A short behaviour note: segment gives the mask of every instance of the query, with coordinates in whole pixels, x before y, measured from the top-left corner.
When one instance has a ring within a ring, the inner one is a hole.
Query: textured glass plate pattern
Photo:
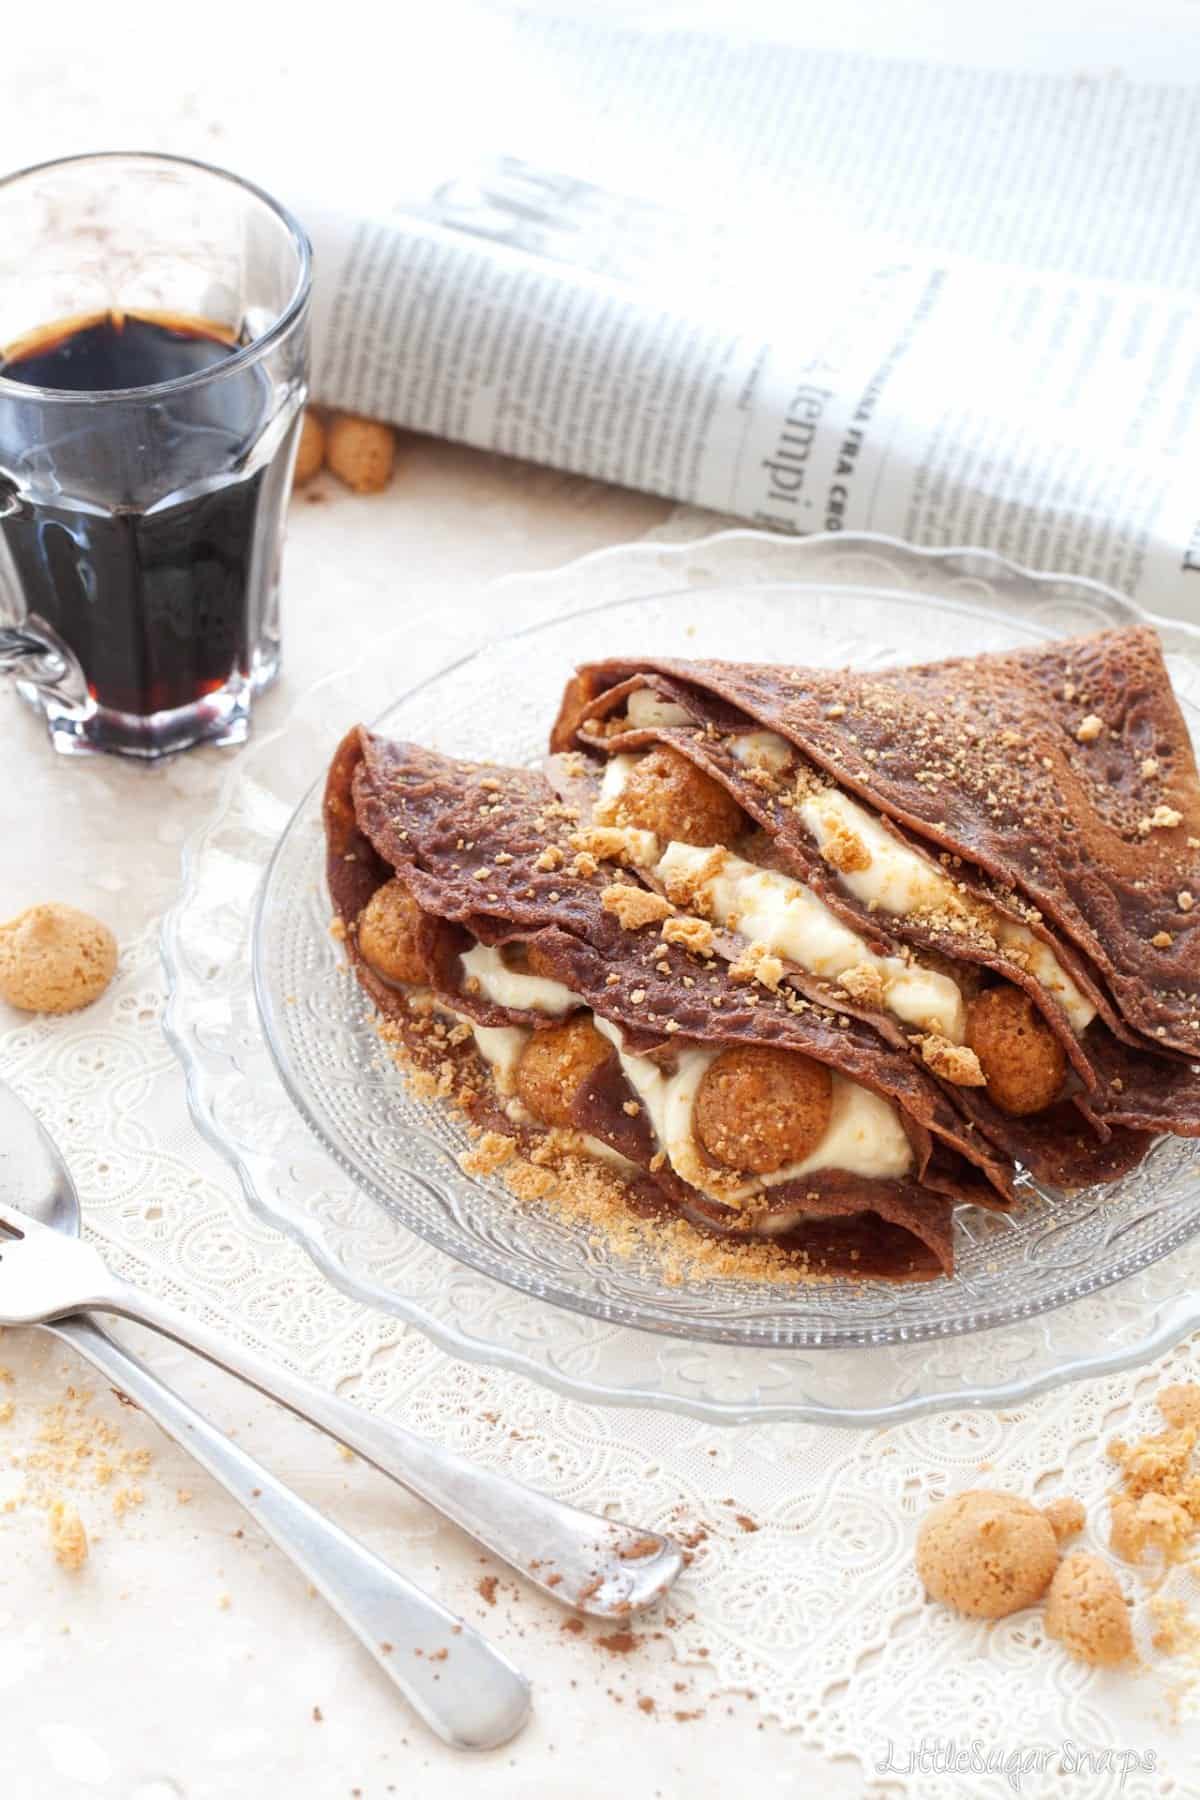
[[[411,1097],[378,1039],[371,1010],[328,932],[318,790],[291,807],[354,718],[457,754],[526,763],[540,756],[563,682],[575,661],[625,650],[871,667],[1015,645],[1138,618],[1130,605],[1086,583],[1030,577],[985,554],[915,552],[879,539],[781,540],[739,531],[683,547],[635,546],[491,590],[484,614],[511,628],[482,645],[451,620],[421,621],[306,697],[287,729],[241,758],[217,817],[189,850],[187,887],[165,935],[173,992],[168,1026],[186,1065],[196,1120],[235,1163],[254,1207],[300,1239],[337,1282],[413,1320],[455,1352],[516,1367],[592,1398],[663,1404],[712,1418],[805,1417],[868,1422],[951,1403],[994,1403],[1153,1353],[1192,1325],[1189,1241],[1200,1227],[1196,1149],[1169,1139],[1125,1183],[1062,1200],[1028,1186],[1011,1218],[960,1210],[956,1278],[909,1288],[870,1283],[787,1286],[744,1280],[665,1285],[652,1259],[619,1259],[566,1218],[514,1200],[500,1184],[465,1177],[455,1161],[466,1139],[444,1110]],[[1193,727],[1200,721],[1200,663],[1188,628],[1163,626],[1174,681]]]

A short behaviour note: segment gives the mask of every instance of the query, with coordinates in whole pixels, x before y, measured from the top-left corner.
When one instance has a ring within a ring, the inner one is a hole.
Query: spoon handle
[[[682,1550],[672,1539],[614,1522],[548,1497],[320,1389],[126,1283],[111,1278],[111,1288],[89,1300],[89,1306],[126,1315],[165,1334],[241,1378],[330,1435],[441,1512],[559,1601],[602,1617],[624,1617],[658,1599],[683,1568]]]
[[[489,1749],[508,1741],[523,1725],[529,1713],[529,1687],[518,1671],[476,1632],[291,1491],[83,1314],[42,1327],[77,1350],[203,1466],[232,1495],[316,1587],[430,1727],[444,1742],[461,1749]]]

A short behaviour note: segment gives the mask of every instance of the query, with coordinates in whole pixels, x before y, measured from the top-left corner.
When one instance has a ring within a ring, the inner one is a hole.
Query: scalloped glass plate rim
[[[164,920],[162,938],[168,990],[163,1030],[184,1069],[190,1110],[197,1127],[238,1173],[246,1199],[255,1215],[298,1242],[333,1283],[352,1296],[412,1322],[453,1355],[506,1367],[563,1391],[614,1404],[658,1406],[714,1422],[803,1418],[847,1424],[879,1424],[947,1407],[1012,1405],[1066,1381],[1116,1372],[1163,1352],[1200,1323],[1200,1302],[1181,1298],[1161,1316],[1158,1329],[1135,1345],[1076,1358],[1054,1369],[966,1393],[948,1389],[915,1395],[882,1407],[830,1409],[822,1405],[716,1402],[634,1386],[611,1388],[567,1378],[519,1353],[466,1336],[389,1289],[346,1270],[318,1232],[306,1229],[266,1201],[246,1161],[221,1131],[203,1104],[187,1049],[175,1028],[177,932],[188,889],[190,866],[202,843],[207,824],[184,845],[181,895]],[[609,546],[552,569],[505,576],[486,585],[491,596],[514,584],[547,588],[584,568],[642,552],[659,562],[675,553],[689,557],[736,542],[793,553],[803,547],[901,553],[962,580],[1000,575],[1026,583],[1090,595],[1118,609],[1128,620],[1153,624],[1170,644],[1172,636],[1200,646],[1200,631],[1187,622],[1155,615],[1100,582],[1025,568],[991,551],[953,547],[922,549],[882,534],[819,534],[802,540],[740,528],[668,545],[645,541]],[[391,698],[388,710],[472,660],[490,643],[527,636],[549,626],[644,600],[664,600],[696,589],[657,589],[559,612],[505,633],[473,633],[467,648]],[[271,1043],[272,1061],[292,1102],[327,1153],[363,1191],[364,1182],[314,1122]],[[648,1331],[619,1317],[619,1310],[583,1307],[597,1318],[652,1337],[656,1331],[685,1343],[704,1339],[671,1318]],[[913,590],[879,582],[844,582],[844,589],[913,600]],[[283,845],[279,839],[252,903],[255,930],[273,867]],[[979,611],[970,601],[935,595],[938,607],[968,616]],[[351,674],[349,666],[320,677],[297,702]],[[218,813],[244,769],[242,763],[231,768],[222,784]],[[1098,1287],[1118,1282],[1147,1259],[1131,1258]],[[756,588],[815,585],[794,577],[756,581]],[[788,1348],[762,1341],[736,1346],[788,1355]],[[532,1307],[557,1304],[511,1283]],[[260,750],[287,734],[289,721],[257,742]],[[968,1326],[969,1333],[1004,1330],[1004,1320]],[[320,776],[296,802],[292,819],[309,803]],[[848,1347],[812,1341],[802,1351]],[[855,1354],[882,1353],[867,1339]],[[381,640],[390,643],[405,632],[399,625]],[[377,1203],[382,1198],[368,1183],[364,1188]],[[898,1341],[918,1341],[920,1331]],[[1183,1230],[1176,1243],[1193,1234]]]

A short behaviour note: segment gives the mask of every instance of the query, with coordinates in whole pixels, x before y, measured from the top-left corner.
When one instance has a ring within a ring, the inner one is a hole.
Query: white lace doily
[[[879,1432],[777,1424],[719,1428],[667,1413],[595,1408],[516,1375],[454,1361],[417,1331],[332,1289],[297,1245],[252,1218],[232,1178],[199,1143],[186,1112],[182,1075],[161,1034],[163,986],[153,919],[123,947],[120,975],[107,997],[78,1019],[22,1021],[0,1035],[0,1066],[61,1143],[86,1199],[89,1228],[120,1271],[315,1378],[553,1492],[696,1536],[694,1562],[652,1628],[664,1632],[672,1656],[641,1675],[641,1687],[666,1709],[681,1671],[704,1669],[710,1689],[751,1690],[756,1706],[828,1756],[857,1758],[868,1793],[1009,1795],[1014,1785],[1002,1772],[937,1777],[906,1762],[940,1737],[1001,1757],[1053,1752],[1048,1772],[1023,1776],[1020,1793],[1159,1796],[1188,1792],[1200,1731],[1163,1723],[1171,1666],[1152,1652],[1137,1673],[1091,1674],[1043,1639],[1036,1613],[988,1626],[968,1624],[924,1603],[911,1565],[916,1519],[929,1500],[963,1485],[1004,1486],[1037,1498],[1072,1491],[1089,1509],[1086,1547],[1105,1549],[1106,1437],[1151,1426],[1154,1387],[1189,1372],[1188,1346],[1138,1372],[1065,1388],[1005,1414],[945,1413]],[[144,791],[147,820],[171,788],[199,816],[213,802],[222,764],[216,757],[188,759]],[[1066,1780],[1052,1770],[1064,1744],[1137,1753],[1141,1767]],[[1140,1645],[1147,1648],[1143,1582],[1128,1575]],[[82,817],[73,855],[102,853]],[[161,913],[167,884],[149,870],[150,913]],[[115,792],[126,777],[104,771],[96,778]],[[121,880],[139,881],[133,862]]]

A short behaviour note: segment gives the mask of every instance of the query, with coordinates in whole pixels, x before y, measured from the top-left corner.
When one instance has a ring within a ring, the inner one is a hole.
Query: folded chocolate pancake
[[[606,740],[616,750],[603,781],[572,755],[551,758],[547,772],[586,817],[637,819],[641,825],[615,835],[629,841],[645,881],[715,922],[714,951],[735,966],[765,954],[780,961],[784,978],[809,995],[871,1024],[890,1045],[907,1049],[937,1078],[956,1107],[995,1147],[1052,1187],[1074,1188],[1114,1179],[1140,1161],[1151,1140],[1146,1132],[1097,1118],[1089,1091],[1102,1085],[1055,1000],[1049,1026],[1033,1014],[1021,985],[1037,993],[1039,984],[1021,964],[1009,968],[998,945],[977,950],[980,970],[944,955],[929,933],[923,956],[886,930],[879,914],[851,896],[838,895],[835,871],[823,863],[790,810],[752,781],[753,774],[713,741],[695,737],[682,727],[640,728]],[[679,829],[681,789],[697,790],[683,772],[691,766],[701,783],[721,783],[743,813],[727,849],[666,840],[665,833]],[[625,792],[624,778],[648,745],[659,746],[647,764],[660,779],[661,792],[672,794],[661,820],[641,771]],[[1012,978],[985,990],[979,978],[982,969],[1004,969]],[[966,1042],[975,1023],[991,1040],[974,1039],[979,1053]],[[664,788],[659,767],[666,752],[670,772]],[[744,828],[752,819],[768,829],[747,834]],[[993,1091],[1006,1100],[1006,1111],[993,1099]],[[658,823],[665,837],[644,828]],[[1140,1125],[1134,1102],[1130,1123]]]
[[[1120,1016],[1136,1031],[1192,1057],[1200,1052],[1200,943],[1190,897],[1200,890],[1200,787],[1190,741],[1152,629],[1137,627],[1007,653],[866,673],[715,662],[622,659],[581,669],[569,687],[554,735],[555,749],[570,748],[598,696],[657,675],[680,685],[687,712],[719,733],[733,721],[750,719],[802,751],[826,778],[952,856],[957,855],[1034,908],[1087,958],[1106,983]]]
[[[727,691],[768,673],[722,664],[720,694],[709,690],[712,666],[622,662],[582,670],[570,687],[554,736],[556,746],[579,744],[604,759],[599,818],[620,825],[661,824],[654,878],[685,880],[697,870],[699,851],[666,839],[675,831],[670,817],[655,818],[653,789],[672,785],[660,765],[689,764],[723,787],[763,829],[763,842],[749,854],[802,884],[810,900],[809,967],[818,967],[903,1020],[915,1047],[954,1089],[958,1106],[997,1143],[1045,1180],[1066,1186],[1107,1177],[1133,1165],[1154,1130],[1200,1133],[1200,1087],[1191,1068],[1159,1040],[1140,1037],[1117,1015],[1098,972],[1013,889],[1001,891],[955,851],[934,852],[913,832],[863,802],[785,734],[787,699],[769,716],[760,694],[755,715],[732,706]],[[719,921],[736,905],[742,926],[776,950],[805,938],[795,911],[764,919],[767,878],[734,857],[718,879],[706,882],[707,911]],[[1057,1129],[1065,1097],[1107,1145],[1094,1147]],[[932,969],[949,976],[959,994],[930,1029]],[[896,969],[897,955],[911,957],[923,981]],[[852,703],[830,699],[826,705],[840,721]],[[877,767],[877,751],[866,747],[865,767]],[[978,1053],[975,1070],[963,1054],[964,1047]]]
[[[490,1091],[474,1102],[473,1117],[526,1139],[557,1135],[606,1159],[626,1180],[631,1201],[741,1241],[771,1240],[819,1270],[918,1278],[951,1268],[950,1214],[957,1199],[1004,1201],[1011,1172],[906,1051],[885,1043],[870,1025],[761,971],[744,980],[710,950],[711,929],[610,864],[540,773],[461,763],[356,730],[341,745],[330,773],[326,802],[329,886],[354,967],[376,1003],[424,1066],[452,1069],[476,1050],[491,1070]]]

